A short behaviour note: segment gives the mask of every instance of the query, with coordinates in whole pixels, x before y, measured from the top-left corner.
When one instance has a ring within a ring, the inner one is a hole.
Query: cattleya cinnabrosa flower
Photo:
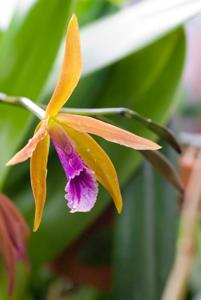
[[[15,272],[17,261],[22,260],[28,265],[28,261],[26,253],[26,246],[30,233],[28,227],[23,218],[15,206],[9,198],[4,195],[0,193],[0,253],[3,257],[7,272],[8,276],[8,293],[11,294],[15,285]]]
[[[50,138],[63,167],[68,181],[65,190],[66,194],[65,197],[71,212],[86,212],[91,210],[96,201],[98,190],[97,180],[99,181],[110,194],[113,199],[119,213],[122,208],[122,200],[117,175],[114,167],[110,159],[103,150],[88,133],[99,136],[109,141],[139,150],[155,150],[160,148],[156,143],[106,123],[87,116],[59,113],[60,110],[69,98],[79,81],[82,68],[79,29],[75,14],[71,19],[68,26],[66,40],[64,59],[60,77],[54,92],[46,109],[44,118],[39,124],[33,137],[24,148],[20,151],[9,161],[7,165],[13,165],[24,161],[31,157],[30,169],[32,190],[34,195],[36,207],[34,227],[35,232],[40,224],[46,196],[46,169],[48,157]]]

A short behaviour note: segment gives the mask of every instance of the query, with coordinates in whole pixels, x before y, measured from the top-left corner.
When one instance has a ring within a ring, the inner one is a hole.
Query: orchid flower
[[[29,230],[27,225],[15,206],[9,198],[4,195],[0,193],[0,253],[2,254],[7,271],[8,275],[8,292],[10,296],[13,291],[15,284],[15,271],[16,265],[18,260],[23,260],[28,265],[28,261],[26,253],[26,245],[29,235]]]
[[[29,140],[28,144],[9,161],[6,165],[14,165],[31,158],[30,166],[31,182],[36,208],[34,226],[34,231],[36,231],[40,225],[46,197],[46,181],[49,146],[51,140],[56,151],[68,181],[65,190],[66,194],[65,196],[70,212],[85,212],[90,211],[96,202],[98,191],[97,181],[101,183],[111,196],[119,213],[122,208],[122,199],[117,176],[115,169],[110,159],[104,151],[89,134],[100,136],[108,141],[129,147],[138,150],[155,150],[161,148],[156,143],[91,117],[71,114],[59,113],[60,110],[69,98],[77,85],[81,75],[82,63],[78,22],[74,14],[70,21],[67,29],[64,59],[59,79],[54,92],[47,107],[42,120],[37,127],[34,136]]]

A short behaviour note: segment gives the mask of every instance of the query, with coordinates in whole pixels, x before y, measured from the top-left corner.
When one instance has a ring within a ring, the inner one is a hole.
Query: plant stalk
[[[26,109],[31,112],[35,115],[40,119],[43,119],[45,116],[45,110],[43,109],[39,106],[29,99],[25,97],[23,97],[9,96],[3,93],[0,93],[0,103],[4,103],[6,104],[18,106]]]
[[[60,112],[72,114],[77,114],[82,115],[93,116],[99,118],[103,116],[114,115],[119,115],[136,120],[144,126],[153,132],[160,138],[165,140],[179,153],[181,153],[181,148],[179,144],[172,131],[168,128],[164,127],[148,118],[146,118],[138,113],[130,109],[122,107],[114,108],[95,108],[91,109],[87,108],[84,109],[80,108],[61,108]],[[45,113],[46,105],[38,105],[29,99],[22,97],[9,96],[3,93],[0,93],[0,103],[4,103],[12,105],[16,105],[24,108],[30,111],[36,115],[39,119],[43,119],[45,117]]]

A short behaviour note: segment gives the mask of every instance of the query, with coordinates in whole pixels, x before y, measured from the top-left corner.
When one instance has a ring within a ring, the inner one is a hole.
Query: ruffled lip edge
[[[91,211],[91,210],[94,206],[96,202],[98,194],[98,183],[96,179],[95,172],[91,169],[84,165],[82,169],[81,169],[76,172],[79,175],[75,175],[68,179],[67,186],[66,184],[65,190],[66,194],[65,195],[65,199],[67,202],[67,204],[70,209],[70,213],[83,212],[87,212]],[[71,182],[71,180],[75,179],[75,177],[80,176],[81,172],[82,172],[84,171],[88,172],[88,174],[90,173],[92,181],[92,183],[94,186],[94,198],[95,200],[92,206],[85,210],[78,210],[69,206],[69,202],[72,201],[73,203],[73,200],[70,200],[71,196],[69,196],[70,194],[68,190],[69,186]]]

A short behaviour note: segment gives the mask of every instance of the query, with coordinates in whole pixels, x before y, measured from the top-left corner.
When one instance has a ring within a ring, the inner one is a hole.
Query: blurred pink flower
[[[0,194],[0,252],[3,257],[7,272],[8,276],[8,291],[9,295],[11,295],[15,286],[15,271],[17,262],[20,260],[24,261],[28,266],[29,264],[26,252],[26,246],[28,238],[30,233],[28,227],[23,218],[15,206],[10,199],[1,193]]]
[[[187,51],[186,66],[184,76],[184,83],[186,88],[189,93],[190,98],[193,100],[197,100],[201,99],[201,54],[200,56],[201,50],[201,19],[199,18],[189,24],[186,29],[187,43]]]

